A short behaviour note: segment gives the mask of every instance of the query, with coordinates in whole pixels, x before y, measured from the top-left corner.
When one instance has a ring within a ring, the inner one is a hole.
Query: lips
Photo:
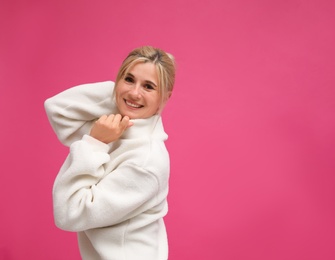
[[[143,106],[132,102],[128,100],[124,100],[127,106],[129,106],[133,108],[139,108],[143,107]]]

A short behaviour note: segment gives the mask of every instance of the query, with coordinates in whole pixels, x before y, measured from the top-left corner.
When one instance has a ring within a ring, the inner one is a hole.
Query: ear
[[[166,96],[165,99],[161,104],[158,109],[156,113],[159,114],[162,112],[167,102],[171,96],[172,95],[172,91],[169,91]]]
[[[165,100],[161,103],[163,103],[163,107],[164,107],[166,103],[167,103],[170,98],[172,94],[172,91],[169,91],[165,97]]]
[[[168,101],[168,100],[171,96],[172,95],[172,91],[169,91],[167,97],[166,101],[164,102]]]

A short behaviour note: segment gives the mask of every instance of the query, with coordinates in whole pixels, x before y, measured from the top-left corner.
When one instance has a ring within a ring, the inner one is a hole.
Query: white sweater
[[[89,260],[101,259],[112,260],[166,260],[168,256],[168,244],[163,218],[167,212],[167,202],[169,171],[169,156],[164,143],[167,138],[160,116],[156,115],[148,119],[141,119],[133,120],[134,125],[125,131],[119,140],[107,145],[87,135],[92,127],[93,122],[103,114],[118,113],[112,98],[114,82],[105,82],[81,85],[67,90],[47,100],[45,106],[49,120],[60,141],[66,145],[70,146],[70,152],[62,167],[54,183],[53,196],[55,222],[58,227],[65,230],[78,232],[78,239],[82,258]]]

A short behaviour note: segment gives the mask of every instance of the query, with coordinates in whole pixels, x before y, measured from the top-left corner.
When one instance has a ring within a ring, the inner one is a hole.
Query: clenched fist
[[[112,115],[104,115],[99,118],[94,124],[92,130],[91,128],[90,136],[91,136],[98,140],[107,144],[116,140],[119,139],[125,130],[133,125],[133,123],[129,121],[129,117],[127,116],[123,117],[119,114],[113,115],[115,114],[110,114]]]

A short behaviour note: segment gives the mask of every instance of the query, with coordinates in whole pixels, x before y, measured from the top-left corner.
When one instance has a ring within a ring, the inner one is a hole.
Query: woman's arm
[[[121,165],[111,172],[106,175],[104,165],[110,158],[108,151],[109,146],[85,134],[83,139],[72,144],[70,148],[70,153],[55,181],[53,193],[54,207],[54,214],[56,225],[62,229],[72,231],[81,231],[89,229],[114,225],[133,217],[157,205],[157,195],[160,189],[156,176],[150,172],[138,166],[127,163]]]
[[[114,83],[110,81],[105,82],[93,83],[76,86],[66,90],[46,100],[45,105],[46,112],[52,127],[60,141],[65,145],[70,146],[73,142],[81,139],[84,134],[89,134],[94,121],[104,114],[108,115],[114,113],[118,113],[112,96],[114,88]]]

